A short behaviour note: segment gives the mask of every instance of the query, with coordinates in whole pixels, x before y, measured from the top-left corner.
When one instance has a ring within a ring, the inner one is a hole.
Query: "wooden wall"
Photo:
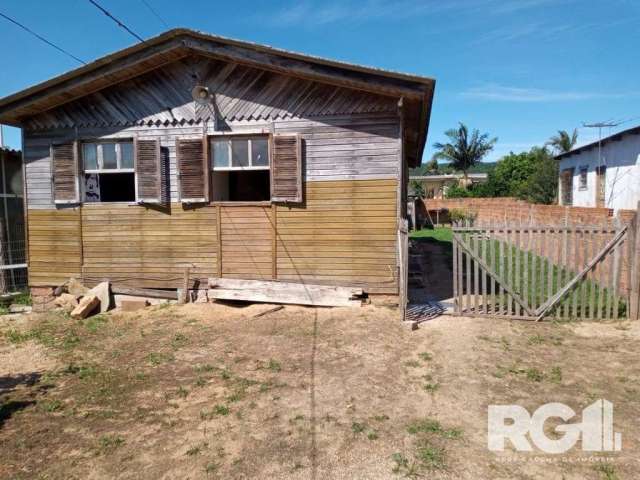
[[[279,279],[292,281],[365,286],[370,293],[397,293],[397,244],[396,195],[398,184],[396,179],[381,180],[329,181],[307,182],[306,187],[306,205],[302,208],[288,208],[279,206],[277,213],[277,274]]]
[[[249,279],[262,279],[266,280],[274,278],[273,273],[273,240],[275,233],[273,217],[274,215],[272,206],[220,206],[221,218],[220,226],[221,232],[221,247],[222,267],[221,272],[223,277]]]
[[[212,207],[186,209],[180,204],[173,203],[168,209],[157,209],[119,204],[105,205],[84,205],[81,210],[82,234],[82,278],[89,283],[96,283],[107,278],[116,283],[130,285],[142,285],[148,287],[176,288],[182,284],[184,268],[189,265],[193,277],[203,279],[217,275],[217,258],[218,250],[216,209]]]
[[[92,284],[106,277],[117,283],[160,288],[180,287],[184,266],[191,265],[196,276],[203,278],[218,275],[240,278],[274,278],[304,282],[361,285],[371,292],[397,294],[397,219],[401,172],[401,125],[395,99],[268,76],[268,83],[258,82],[239,90],[228,84],[220,100],[225,119],[215,131],[213,123],[195,111],[196,116],[172,119],[171,115],[186,114],[195,106],[181,97],[176,100],[173,79],[167,91],[167,105],[181,104],[170,112],[146,110],[144,118],[134,112],[142,105],[133,105],[135,95],[129,99],[126,119],[107,116],[110,95],[103,95],[96,104],[95,118],[80,100],[32,121],[24,136],[30,258],[30,284],[34,286],[57,285],[71,276],[80,276]],[[206,130],[207,135],[293,133],[303,136],[304,205],[292,207],[267,203],[233,207],[217,203],[188,209],[178,203],[175,139],[201,137]],[[131,138],[156,139],[169,154],[171,207],[163,211],[132,204],[84,204],[72,209],[57,208],[52,201],[50,145],[55,141]],[[149,75],[150,86],[161,97],[163,91],[156,75]],[[133,82],[138,90],[146,85],[141,77]],[[297,97],[286,96],[288,87],[294,88]],[[272,96],[281,90],[286,97]]]

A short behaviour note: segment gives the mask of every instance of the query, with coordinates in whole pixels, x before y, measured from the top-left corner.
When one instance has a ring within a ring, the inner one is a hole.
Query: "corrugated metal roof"
[[[568,157],[574,155],[579,154],[583,152],[594,148],[598,148],[598,144],[603,145],[610,142],[617,141],[621,140],[623,136],[635,134],[640,134],[640,126],[636,126],[622,131],[601,139],[601,141],[596,141],[582,146],[574,149],[568,152],[557,155],[554,157],[557,161]]]

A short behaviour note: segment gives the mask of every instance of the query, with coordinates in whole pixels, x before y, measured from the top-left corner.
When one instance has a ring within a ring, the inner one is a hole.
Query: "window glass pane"
[[[234,139],[231,141],[232,145],[232,166],[237,167],[244,167],[249,166],[248,151],[248,139]]]
[[[120,143],[121,157],[121,168],[134,168],[133,153],[133,143]]]
[[[268,146],[266,138],[255,138],[251,140],[252,166],[269,166],[268,151]]]
[[[93,170],[98,169],[97,154],[97,144],[83,144],[83,150],[84,170]]]
[[[213,157],[213,167],[229,167],[229,161],[228,140],[212,140],[213,149],[212,147]]]
[[[103,169],[117,169],[116,144],[112,143],[108,143],[102,144]]]

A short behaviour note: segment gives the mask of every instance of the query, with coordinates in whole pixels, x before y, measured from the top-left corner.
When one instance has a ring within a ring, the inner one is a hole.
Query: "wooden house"
[[[399,295],[401,263],[399,233],[406,206],[407,168],[420,164],[426,137],[434,88],[432,79],[343,63],[177,28],[0,100],[0,123],[22,127],[23,135],[29,286],[56,286],[74,276],[91,285],[105,279],[126,286],[170,289],[180,287],[185,266],[202,282],[211,277],[275,280],[319,284],[360,286],[370,294]]]

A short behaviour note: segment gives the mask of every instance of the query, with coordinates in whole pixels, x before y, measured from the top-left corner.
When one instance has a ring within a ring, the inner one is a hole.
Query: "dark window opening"
[[[216,201],[240,201],[244,202],[263,201],[269,201],[271,196],[270,191],[270,175],[268,170],[248,170],[244,171],[214,171],[212,177],[212,187],[213,199]]]
[[[85,175],[85,183],[84,187],[85,197],[85,202],[135,202],[135,173],[91,173]]]

